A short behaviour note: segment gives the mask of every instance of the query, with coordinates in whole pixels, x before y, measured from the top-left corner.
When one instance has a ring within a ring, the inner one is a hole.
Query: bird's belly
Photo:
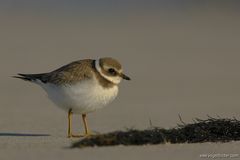
[[[48,86],[44,88],[48,94],[48,96],[56,105],[65,110],[73,109],[72,110],[72,112],[81,114],[86,113],[92,112],[98,109],[102,108],[112,101],[114,100],[117,95],[118,91],[118,87],[116,86],[109,88],[104,88],[100,85],[94,80],[87,80],[85,81],[77,84],[71,85],[67,85],[57,86],[53,84],[48,84]]]

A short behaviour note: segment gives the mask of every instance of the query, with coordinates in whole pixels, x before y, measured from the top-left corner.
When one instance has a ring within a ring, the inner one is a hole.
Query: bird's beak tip
[[[121,77],[126,80],[130,80],[132,79],[124,74],[121,74]]]

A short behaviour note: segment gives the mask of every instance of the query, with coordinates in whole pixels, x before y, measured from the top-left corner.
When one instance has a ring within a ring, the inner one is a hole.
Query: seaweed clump
[[[214,118],[210,117],[207,120],[195,119],[194,122],[195,123],[187,124],[183,122],[176,127],[170,129],[166,129],[155,127],[149,129],[143,130],[130,129],[126,131],[117,131],[109,133],[96,135],[85,138],[75,143],[70,147],[74,148],[78,148],[98,146],[103,146],[126,145],[140,145],[153,144],[176,143],[192,143],[215,142],[226,142],[236,140],[240,140],[240,121],[236,119],[230,119]]]

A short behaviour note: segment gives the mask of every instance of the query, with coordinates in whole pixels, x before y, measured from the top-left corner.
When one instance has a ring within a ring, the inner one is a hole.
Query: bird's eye
[[[112,68],[108,69],[108,72],[113,75],[117,74],[116,73],[116,71]]]

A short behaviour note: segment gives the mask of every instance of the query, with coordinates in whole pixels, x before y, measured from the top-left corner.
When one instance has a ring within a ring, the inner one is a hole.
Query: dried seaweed
[[[188,124],[182,121],[181,117],[179,116],[181,122],[183,122],[176,127],[170,129],[166,129],[155,127],[149,129],[143,130],[130,129],[126,131],[117,131],[109,133],[97,135],[85,138],[73,144],[71,148],[78,148],[98,146],[104,146],[125,145],[139,145],[154,144],[175,143],[191,143],[214,142],[226,142],[236,140],[240,140],[240,121],[235,118],[231,119],[213,118],[209,116],[207,120],[195,119],[194,123]]]

